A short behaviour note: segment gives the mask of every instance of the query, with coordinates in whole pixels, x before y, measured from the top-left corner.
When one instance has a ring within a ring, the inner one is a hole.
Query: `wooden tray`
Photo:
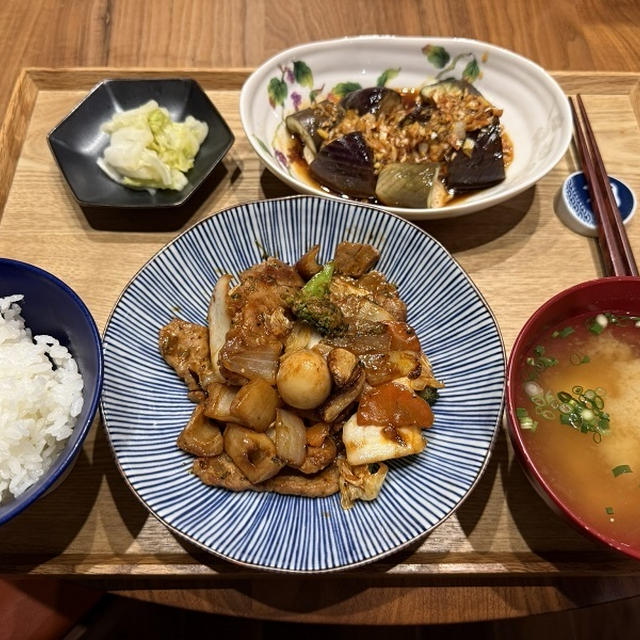
[[[0,255],[37,264],[64,279],[85,300],[101,329],[124,286],[149,257],[184,228],[222,208],[245,201],[293,193],[260,165],[241,128],[237,99],[248,70],[190,71],[99,69],[27,69],[18,80],[0,136]],[[81,210],[74,202],[48,148],[45,136],[99,80],[108,77],[166,77],[186,74],[200,82],[236,134],[236,142],[217,174],[213,188],[199,208],[183,219],[105,217]],[[208,584],[260,576],[201,552],[178,539],[153,518],[131,492],[116,467],[102,426],[97,419],[73,471],[58,489],[0,529],[0,573],[93,576],[112,586],[137,577],[166,587],[184,579],[208,578]],[[512,453],[503,429],[482,480],[457,512],[413,549],[343,575],[343,579],[367,577],[371,584],[396,579],[409,586],[429,578],[438,583],[475,580],[487,585],[514,576],[542,579],[576,576],[607,577],[640,576],[640,563],[590,542],[554,515],[530,487]],[[571,151],[539,184],[505,204],[477,214],[423,224],[425,229],[443,243],[470,275],[495,312],[508,350],[522,324],[540,303],[562,288],[601,275],[596,242],[570,232],[554,214],[554,200],[564,178],[577,167]],[[640,193],[640,74],[556,73],[566,93],[581,92],[593,121],[608,169]],[[633,248],[640,256],[640,225],[635,221],[629,228]]]

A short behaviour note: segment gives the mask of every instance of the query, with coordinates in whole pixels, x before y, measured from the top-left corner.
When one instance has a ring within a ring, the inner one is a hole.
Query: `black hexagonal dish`
[[[75,198],[82,207],[89,207],[127,209],[147,209],[177,207],[184,204],[203,183],[234,143],[234,135],[216,108],[196,81],[186,78],[169,79],[120,79],[104,80],[95,87],[78,106],[48,134],[48,142],[54,156]],[[189,115],[208,124],[209,131],[194,160],[194,165],[186,174],[189,183],[180,191],[159,189],[152,193],[146,190],[131,189],[112,180],[95,163],[109,143],[109,135],[101,131],[101,125],[111,119],[116,112],[132,109],[140,106],[153,98],[162,107],[166,107],[174,121],[182,121]]]

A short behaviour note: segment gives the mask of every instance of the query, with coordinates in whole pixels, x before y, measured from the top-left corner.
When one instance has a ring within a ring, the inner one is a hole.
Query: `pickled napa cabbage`
[[[101,169],[112,179],[131,188],[146,189],[164,189],[181,190],[188,183],[185,173],[192,167],[200,146],[208,134],[208,125],[190,115],[182,122],[174,122],[166,108],[160,107],[154,99],[137,108],[115,114],[111,120],[103,124],[101,130],[111,135],[109,145],[97,162]]]

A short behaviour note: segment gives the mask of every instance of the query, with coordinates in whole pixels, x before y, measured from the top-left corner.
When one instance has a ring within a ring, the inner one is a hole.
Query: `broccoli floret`
[[[334,269],[333,263],[329,261],[322,270],[308,281],[295,297],[291,305],[291,310],[297,318],[307,323],[323,335],[335,335],[345,328],[345,324],[343,314],[337,306],[329,300],[329,286]]]
[[[327,296],[329,293],[329,285],[334,272],[334,262],[327,262],[321,271],[308,280],[308,282],[301,288],[301,294],[306,297],[318,297]]]
[[[437,387],[426,386],[423,390],[418,392],[418,395],[424,399],[431,407],[436,403],[439,398],[439,393]]]
[[[344,326],[344,318],[339,308],[335,305],[326,297],[317,298],[300,296],[294,300],[292,307],[293,314],[299,319],[309,324],[322,335],[334,335],[340,332]]]

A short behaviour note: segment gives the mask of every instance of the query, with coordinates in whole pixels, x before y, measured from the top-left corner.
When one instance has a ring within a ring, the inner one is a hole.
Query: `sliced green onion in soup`
[[[597,335],[601,334],[607,326],[609,322],[609,320],[605,314],[598,314],[588,325],[587,327],[589,331]]]
[[[564,338],[571,334],[575,331],[571,326],[566,326],[568,327],[565,327],[561,330],[557,330],[552,333],[552,337],[555,338]]]
[[[619,465],[613,468],[612,472],[615,478],[623,474],[629,473],[633,473],[629,465],[623,464],[624,465]]]

